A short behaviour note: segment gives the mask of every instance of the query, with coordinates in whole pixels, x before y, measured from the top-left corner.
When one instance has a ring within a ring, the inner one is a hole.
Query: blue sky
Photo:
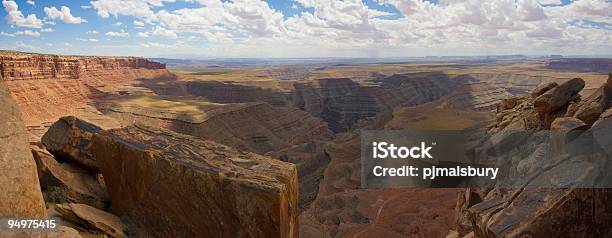
[[[201,58],[208,57],[387,57],[443,55],[528,54],[612,54],[612,48],[610,40],[612,0],[468,0],[464,1],[442,0],[306,0],[122,0],[70,1],[55,0],[3,1],[0,16],[0,48],[58,54],[168,56]]]

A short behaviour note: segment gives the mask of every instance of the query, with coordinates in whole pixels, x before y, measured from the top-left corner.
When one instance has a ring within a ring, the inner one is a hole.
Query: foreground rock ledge
[[[168,131],[139,126],[133,126],[102,132],[94,137],[92,147],[94,157],[103,173],[111,200],[111,208],[114,213],[134,224],[135,229],[141,229],[156,237],[297,237],[298,196],[297,173],[295,165],[251,153],[240,152],[227,146]]]
[[[21,120],[20,112],[2,81],[2,77],[0,77],[0,186],[0,218],[45,218],[47,214],[40,187],[36,170],[36,166],[28,145],[26,131]]]

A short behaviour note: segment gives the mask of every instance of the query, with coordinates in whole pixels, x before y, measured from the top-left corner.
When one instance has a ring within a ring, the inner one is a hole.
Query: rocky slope
[[[149,125],[153,125],[181,133],[212,140],[241,149],[263,154],[272,151],[277,151],[295,145],[318,140],[328,140],[332,136],[325,123],[320,120],[294,108],[284,107],[274,107],[266,103],[240,103],[227,105],[201,102],[193,103],[192,108],[181,111],[175,111],[153,105],[138,105],[130,103],[109,103],[99,104],[98,108],[104,113],[127,125],[136,122]]]
[[[292,106],[290,93],[279,92],[261,88],[236,84],[212,81],[190,81],[185,83],[185,88],[189,94],[202,97],[212,102],[219,103],[230,103],[253,102],[266,102],[274,106]]]
[[[451,93],[443,98],[442,101],[451,108],[464,109],[471,109],[475,111],[492,111],[496,110],[498,104],[504,99],[512,97],[513,95],[507,92],[505,89],[491,86],[489,83],[483,82],[477,82],[475,83],[469,83],[461,86]]]
[[[282,91],[267,89],[227,82],[203,81],[187,81],[184,86],[189,94],[201,97],[211,102],[222,103],[266,102],[273,106],[296,107],[324,120],[333,132],[344,132],[350,129],[357,121],[374,116],[383,111],[389,111],[400,105],[416,105],[435,100],[448,94],[460,85],[475,79],[463,76],[452,77],[440,72],[428,72],[424,73],[409,73],[393,75],[388,77],[377,77],[372,83],[365,85],[361,84],[350,78],[320,78],[288,82],[289,87]]]
[[[400,74],[381,79],[371,86],[363,86],[347,78],[339,78],[319,79],[295,84],[295,103],[299,108],[319,117],[328,122],[330,129],[335,132],[343,132],[348,130],[359,120],[373,117],[379,113],[390,110],[401,105],[416,105],[436,100],[448,94],[460,85],[468,81],[462,78],[451,78],[447,75],[437,72],[419,73]]]
[[[471,232],[478,237],[534,236],[574,237],[595,236],[606,237],[612,234],[612,230],[606,225],[612,221],[609,215],[612,209],[609,203],[612,192],[607,186],[609,163],[604,162],[610,159],[610,130],[612,123],[605,111],[610,109],[612,77],[593,94],[582,100],[578,94],[584,86],[584,80],[577,78],[560,83],[545,83],[539,86],[528,96],[505,100],[499,105],[497,120],[490,128],[490,139],[485,139],[481,145],[474,149],[476,163],[491,164],[504,167],[511,181],[499,182],[492,188],[470,188],[458,200],[459,233]],[[569,183],[579,178],[580,183]]]

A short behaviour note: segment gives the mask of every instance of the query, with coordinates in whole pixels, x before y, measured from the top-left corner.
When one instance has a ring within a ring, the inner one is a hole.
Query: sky
[[[0,49],[57,54],[90,55],[129,55],[151,57],[196,58],[289,58],[312,57],[394,57],[504,55],[522,54],[527,55],[612,55],[612,0],[304,0],[97,0],[93,1],[31,0],[15,1],[3,0],[0,12]]]

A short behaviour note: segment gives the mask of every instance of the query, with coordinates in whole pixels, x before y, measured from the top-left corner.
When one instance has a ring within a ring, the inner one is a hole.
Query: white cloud
[[[544,12],[569,20],[574,20],[585,19],[593,21],[599,21],[608,23],[612,22],[612,15],[609,10],[612,9],[612,1],[604,0],[576,0],[570,4],[562,6],[547,7]]]
[[[117,22],[112,25],[116,26],[120,26],[124,23],[120,22]]]
[[[99,32],[95,30],[88,30],[90,31],[86,31],[85,34],[99,34]]]
[[[83,5],[79,7],[83,8],[81,9],[90,9],[93,7],[89,5]]]
[[[35,1],[31,0],[27,0],[26,3],[30,5],[35,6]]]
[[[167,39],[177,39],[177,37],[178,37],[176,33],[170,30],[163,28],[164,27],[155,26],[155,27],[151,33],[152,35]]]
[[[109,32],[105,33],[106,36],[111,37],[128,37],[129,35],[129,33],[124,31],[124,30],[119,31],[121,32]]]
[[[77,24],[84,23],[88,22],[84,19],[80,17],[74,17],[71,13],[70,9],[66,6],[62,6],[59,11],[57,8],[53,7],[45,7],[44,10],[45,13],[49,19],[54,20],[58,19],[65,23],[72,24]]]
[[[45,32],[49,33],[50,32],[54,32],[54,29],[52,28],[45,28],[40,30],[42,31],[40,32]]]
[[[98,0],[96,1],[92,1],[90,2],[93,7],[97,12],[98,15],[104,18],[107,18],[111,16],[117,17],[120,15],[132,16],[141,17],[150,17],[155,13],[151,10],[151,6],[159,7],[163,6],[163,2],[174,2],[174,0],[167,1],[161,0],[141,0],[137,1],[131,0],[132,1],[120,0]]]
[[[12,37],[24,35],[23,36],[39,37],[40,35],[40,33],[36,31],[26,30],[23,31],[17,31],[13,33],[10,33],[0,32],[0,35],[4,36],[8,36]]]
[[[86,39],[82,38],[76,38],[77,41],[90,42],[98,42],[98,40],[94,38],[84,38]]]
[[[30,14],[26,17],[24,17],[23,13],[18,10],[18,6],[15,1],[11,1],[3,0],[2,4],[7,14],[5,18],[9,25],[14,25],[19,27],[36,28],[42,28],[43,22],[34,14]]]
[[[562,4],[561,0],[538,0],[538,3],[544,5],[558,5]]]
[[[262,0],[188,0],[201,5],[178,9],[163,9],[164,4],[175,0],[92,0],[91,5],[101,18],[115,17],[115,21],[128,15],[133,22],[134,28],[139,29],[149,25],[154,27],[148,32],[133,32],[139,37],[154,36],[165,39],[175,39],[174,44],[144,44],[139,47],[148,48],[157,47],[162,52],[176,53],[182,51],[191,55],[194,51],[205,52],[210,55],[237,56],[258,56],[265,55],[275,57],[308,56],[392,56],[433,55],[512,54],[565,53],[578,52],[589,53],[612,52],[610,31],[602,29],[592,22],[608,23],[612,21],[609,11],[612,7],[612,0],[576,0],[564,5],[557,0],[439,0],[437,4],[424,0],[375,0],[378,4],[392,6],[399,10],[399,14],[377,10],[369,7],[363,0],[291,0],[293,10],[307,9],[288,17]],[[119,32],[106,32],[109,37],[125,37],[130,35],[123,30]],[[203,43],[193,46],[179,42],[180,40]],[[138,50],[126,46],[126,53]]]

